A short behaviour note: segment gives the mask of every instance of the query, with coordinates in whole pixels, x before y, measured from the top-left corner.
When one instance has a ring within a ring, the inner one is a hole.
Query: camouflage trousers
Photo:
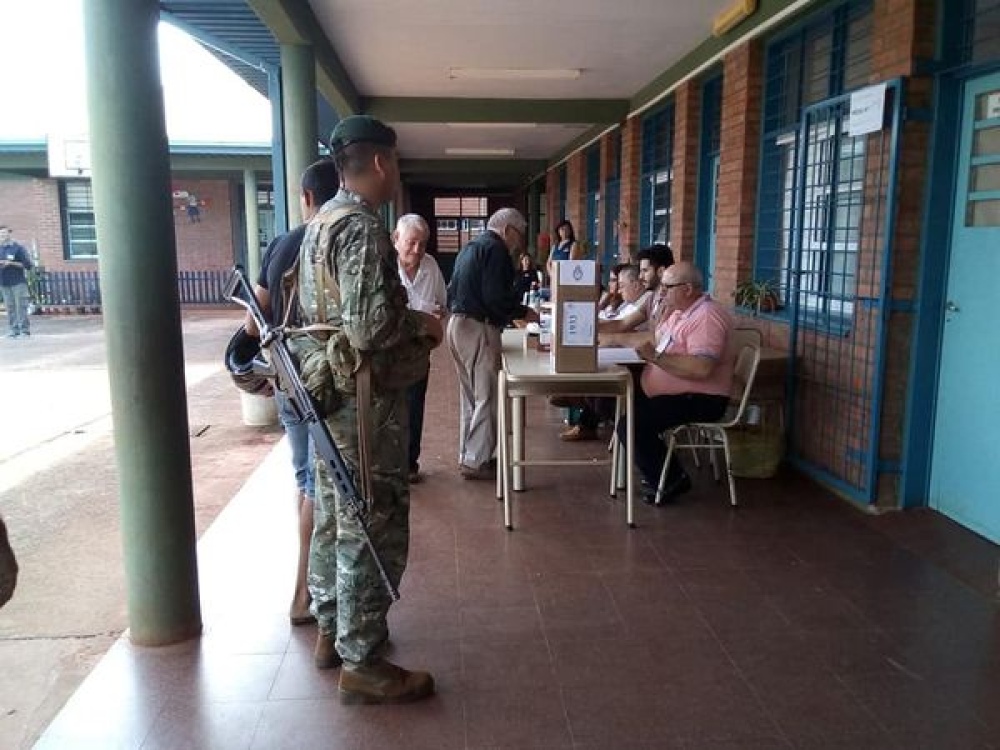
[[[324,462],[318,461],[316,471],[313,536],[310,550],[308,584],[313,601],[312,609],[322,632],[336,634],[336,649],[345,662],[356,664],[368,663],[388,638],[387,616],[391,600],[353,512],[336,490]],[[371,495],[366,519],[370,536],[394,585],[398,586],[406,565],[409,545],[409,491],[407,477],[408,410],[404,391],[373,395],[370,418]],[[358,462],[357,406],[354,397],[345,397],[339,409],[325,420],[330,431],[360,489]]]

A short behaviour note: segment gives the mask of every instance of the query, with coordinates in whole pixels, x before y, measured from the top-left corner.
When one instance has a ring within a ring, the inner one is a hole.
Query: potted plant
[[[748,280],[738,284],[733,294],[737,306],[751,309],[754,315],[758,315],[763,312],[767,313],[777,311],[780,307],[780,298],[778,292],[778,284],[771,280]]]

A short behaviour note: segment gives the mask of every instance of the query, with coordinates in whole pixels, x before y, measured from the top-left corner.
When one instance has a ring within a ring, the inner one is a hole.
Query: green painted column
[[[285,133],[285,171],[288,194],[288,225],[290,229],[302,223],[301,208],[298,200],[301,177],[306,168],[318,158],[318,147],[315,60],[312,47],[307,45],[282,44],[280,50],[282,77],[282,111]]]
[[[84,0],[86,60],[94,199],[105,332],[110,382],[131,640],[139,645],[164,645],[194,637],[201,632],[192,483],[169,159],[158,58],[157,25],[160,11],[158,0]]]
[[[261,252],[260,245],[258,200],[257,196],[258,186],[255,171],[247,168],[244,172],[244,198],[246,222],[246,242],[247,252],[246,269],[251,281],[255,281],[258,277],[261,265]]]

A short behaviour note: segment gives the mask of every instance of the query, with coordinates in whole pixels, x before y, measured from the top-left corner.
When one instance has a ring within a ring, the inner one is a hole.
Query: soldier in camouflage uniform
[[[332,132],[330,149],[341,175],[341,191],[311,220],[302,243],[299,264],[299,292],[305,330],[295,340],[303,379],[324,412],[327,425],[368,504],[368,530],[394,584],[399,583],[406,564],[409,538],[409,494],[407,476],[408,412],[405,386],[427,374],[430,349],[442,340],[441,325],[431,316],[408,309],[406,295],[398,276],[395,249],[376,209],[395,195],[399,180],[395,132],[374,118],[357,115],[343,119]],[[309,586],[319,630],[314,658],[318,668],[341,667],[340,696],[344,703],[391,703],[417,700],[433,693],[434,683],[429,673],[404,670],[380,656],[388,641],[387,615],[391,600],[348,504],[338,495],[324,462],[317,462],[315,522],[309,565]],[[365,397],[364,370],[370,371],[370,397]],[[359,418],[374,434],[359,432]]]

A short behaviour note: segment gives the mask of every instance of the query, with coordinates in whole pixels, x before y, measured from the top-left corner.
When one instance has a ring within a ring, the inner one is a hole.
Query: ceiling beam
[[[268,28],[280,44],[306,44],[312,46],[316,61],[318,89],[341,117],[361,112],[360,96],[354,84],[308,3],[304,0],[246,0],[247,4]]]
[[[415,172],[420,172],[426,174],[479,174],[487,172],[494,174],[517,175],[535,172],[546,167],[546,160],[514,159],[405,159],[400,159],[400,171],[403,175]]]
[[[401,123],[480,122],[522,122],[570,124],[593,123],[611,124],[623,121],[628,113],[629,100],[597,99],[522,99],[373,97],[362,99],[363,111],[383,121]]]

